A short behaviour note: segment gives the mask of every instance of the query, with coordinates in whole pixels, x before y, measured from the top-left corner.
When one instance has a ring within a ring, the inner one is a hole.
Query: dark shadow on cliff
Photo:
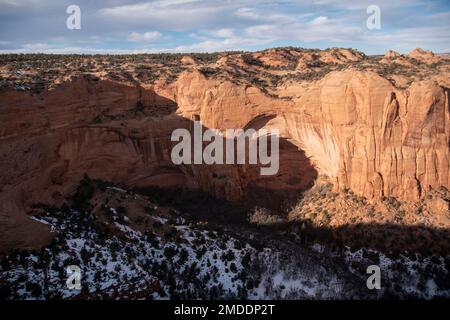
[[[272,175],[261,175],[261,169],[270,165],[261,165],[258,158],[258,164],[249,164],[249,143],[247,139],[245,152],[246,158],[245,164],[188,164],[175,165],[168,159],[158,167],[166,171],[170,169],[178,175],[184,175],[183,183],[163,189],[176,190],[173,194],[204,192],[204,196],[199,197],[199,205],[207,205],[208,194],[216,198],[213,202],[223,203],[226,199],[233,200],[235,204],[240,203],[246,207],[257,206],[278,210],[288,208],[295,204],[301,194],[312,187],[318,176],[318,172],[304,152],[285,138],[279,136],[279,160],[278,171]],[[145,192],[146,189],[159,188],[158,180],[148,176],[147,183],[143,182],[136,186],[140,192]],[[272,118],[271,116],[259,117],[256,126],[246,126],[245,129],[259,130]],[[182,128],[187,129],[193,138],[194,122],[188,119],[182,118]],[[238,141],[234,138],[233,144],[235,148],[234,155],[236,161]],[[223,144],[224,148],[223,155],[224,162],[226,152],[225,147],[229,140],[224,138]],[[203,150],[210,143],[203,141]],[[167,142],[172,147],[179,142]],[[158,168],[152,169],[157,177]],[[194,146],[192,138],[191,150],[193,154]],[[169,133],[178,128],[169,128]],[[271,153],[270,142],[267,152]],[[209,128],[202,126],[203,132]],[[140,140],[137,144],[143,144]],[[191,160],[195,159],[192,154]],[[177,201],[174,196],[173,201]]]
[[[141,119],[151,117],[163,117],[175,113],[178,107],[176,102],[165,97],[158,95],[152,90],[143,88],[138,84],[133,88],[119,83],[108,80],[97,80],[99,86],[111,86],[118,91],[135,90],[136,92],[136,103],[119,113],[110,113],[109,110],[104,110],[93,118],[91,122],[96,124],[116,120],[122,120]],[[89,83],[96,82],[88,77]]]

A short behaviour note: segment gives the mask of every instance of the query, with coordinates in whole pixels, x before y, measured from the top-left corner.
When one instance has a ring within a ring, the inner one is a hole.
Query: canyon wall
[[[414,83],[406,90],[397,89],[387,80],[374,73],[348,70],[339,72],[332,72],[319,81],[308,83],[293,83],[278,88],[278,98],[269,97],[253,87],[236,86],[232,83],[206,79],[199,73],[187,73],[181,76],[170,92],[161,93],[178,102],[177,112],[185,117],[192,118],[197,115],[205,126],[222,129],[231,128],[245,128],[255,120],[264,117],[270,120],[263,126],[280,129],[281,136],[292,142],[310,158],[319,172],[335,179],[338,188],[350,188],[356,193],[370,198],[388,196],[409,200],[418,200],[422,193],[441,186],[449,188],[450,181],[449,142],[450,134],[448,89],[436,80],[426,80]]]
[[[430,189],[450,186],[449,156],[450,114],[447,87],[432,79],[413,83],[408,89],[398,90],[387,80],[374,73],[350,70],[331,72],[320,80],[309,82],[291,82],[277,88],[276,94],[270,95],[255,87],[207,77],[197,70],[182,73],[174,83],[144,87],[88,78],[78,78],[63,84],[55,90],[36,95],[14,91],[0,93],[0,216],[0,249],[39,247],[49,239],[49,229],[26,216],[33,204],[62,205],[84,175],[138,187],[156,186],[197,188],[231,200],[241,199],[251,193],[264,197],[264,192],[285,194],[289,191],[300,191],[309,188],[321,173],[333,179],[336,189],[350,188],[357,194],[372,198],[391,196],[407,200],[417,200]],[[192,120],[200,119],[206,128],[274,128],[279,129],[282,140],[280,154],[280,171],[274,177],[261,177],[256,166],[220,165],[176,166],[170,161],[171,133],[176,128],[192,129]]]

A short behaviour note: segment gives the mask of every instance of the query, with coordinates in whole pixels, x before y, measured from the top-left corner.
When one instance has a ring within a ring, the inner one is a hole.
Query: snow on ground
[[[294,249],[289,251],[268,247],[257,249],[251,245],[226,234],[190,224],[186,224],[183,218],[174,219],[176,225],[169,225],[169,220],[154,213],[152,219],[169,228],[172,232],[161,235],[148,231],[144,233],[130,228],[128,219],[116,220],[116,208],[108,208],[112,215],[99,227],[99,221],[90,214],[76,211],[49,213],[45,216],[31,217],[36,221],[49,225],[56,236],[53,243],[40,252],[23,252],[11,255],[0,261],[0,298],[15,299],[68,299],[76,297],[82,298],[135,299],[201,299],[235,298],[258,299],[331,299],[354,298],[403,298],[414,297],[419,298],[450,297],[450,288],[448,272],[449,257],[401,256],[395,259],[375,251],[363,249],[353,252],[348,249],[341,253],[332,252],[323,245],[315,244],[301,251]],[[382,290],[370,293],[366,286],[366,267],[372,264],[379,265],[382,271]],[[68,276],[66,269],[70,265],[78,265],[81,270],[81,290],[69,289],[66,283]],[[116,231],[106,234],[102,228],[106,226]]]
[[[70,219],[81,214],[75,210],[69,214],[59,214],[57,219],[48,216],[35,218],[35,220],[52,226],[56,232],[65,230],[57,235],[55,242],[40,254],[32,253],[22,253],[8,257],[2,261],[0,275],[2,294],[9,298],[27,299],[68,298],[83,295],[94,297],[132,297],[160,299],[165,298],[198,298],[239,297],[244,285],[242,259],[245,254],[254,254],[255,250],[248,245],[241,245],[238,240],[223,235],[219,236],[216,232],[197,229],[184,225],[176,226],[177,238],[168,240],[153,234],[143,234],[117,222],[113,223],[121,234],[105,239],[91,226],[89,218],[83,218],[83,228],[72,228]],[[70,265],[80,266],[82,273],[82,290],[68,290],[66,283],[66,268]],[[167,223],[167,219],[155,217],[158,222]]]

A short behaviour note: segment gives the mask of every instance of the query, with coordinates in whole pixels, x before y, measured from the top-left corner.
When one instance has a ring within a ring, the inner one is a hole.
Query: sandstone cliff
[[[137,187],[148,186],[198,188],[217,196],[233,200],[270,193],[283,195],[308,189],[321,174],[333,180],[336,190],[350,189],[356,194],[372,199],[387,197],[416,201],[429,191],[442,187],[450,189],[450,129],[449,82],[444,73],[414,82],[405,89],[396,87],[391,80],[371,70],[362,70],[351,65],[365,59],[363,55],[346,50],[319,54],[312,58],[326,61],[333,58],[333,64],[350,63],[346,69],[330,71],[320,79],[305,80],[293,77],[280,68],[296,61],[295,69],[306,64],[311,71],[311,60],[298,58],[313,54],[303,52],[293,59],[293,53],[272,51],[255,54],[254,58],[263,61],[264,65],[252,64],[246,67],[252,75],[271,64],[276,74],[283,72],[288,74],[286,80],[266,88],[247,82],[238,82],[234,76],[208,76],[193,59],[184,57],[182,63],[188,66],[172,81],[158,81],[151,83],[127,82],[83,76],[71,79],[53,90],[36,94],[7,90],[0,93],[0,207],[1,249],[38,247],[49,239],[48,228],[31,220],[26,214],[33,204],[61,205],[84,175]],[[281,132],[280,170],[275,177],[260,177],[255,166],[222,165],[176,166],[170,161],[170,135],[175,128],[192,129],[192,120],[200,119],[205,127],[223,130],[230,128],[276,128]],[[208,68],[231,67],[237,61],[233,55],[208,64]],[[248,62],[248,57],[240,61]]]

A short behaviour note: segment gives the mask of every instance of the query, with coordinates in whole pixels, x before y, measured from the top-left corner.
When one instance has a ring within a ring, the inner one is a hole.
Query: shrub
[[[181,264],[184,264],[186,262],[189,255],[187,250],[184,248],[182,249],[181,250],[179,256],[179,260],[177,261]]]
[[[250,213],[249,217],[249,221],[254,224],[259,225],[269,225],[283,222],[284,221],[280,216],[274,215],[268,210],[264,208],[256,207],[253,212]]]
[[[173,247],[169,247],[171,246],[164,248],[164,255],[169,259],[173,258],[176,254],[177,253],[177,249]]]

